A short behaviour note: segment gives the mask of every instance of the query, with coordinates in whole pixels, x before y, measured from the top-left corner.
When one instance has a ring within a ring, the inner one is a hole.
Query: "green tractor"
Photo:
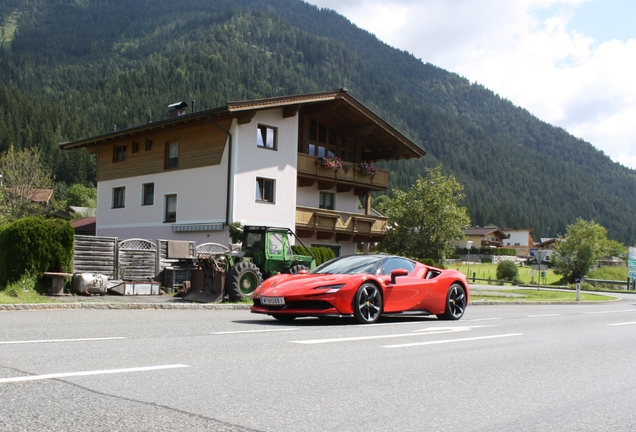
[[[315,257],[296,235],[289,228],[279,228],[260,226],[243,226],[242,250],[238,251],[232,251],[225,258],[225,269],[226,273],[225,290],[232,300],[237,301],[247,297],[251,297],[256,288],[261,284],[263,280],[271,276],[282,273],[289,273],[296,274],[303,270],[310,270],[316,267]],[[290,242],[292,237],[307,250],[308,256],[295,254],[292,250]]]

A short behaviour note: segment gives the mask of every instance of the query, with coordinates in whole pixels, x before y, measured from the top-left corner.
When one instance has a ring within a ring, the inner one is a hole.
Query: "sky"
[[[389,45],[409,52],[426,63],[430,63],[480,84],[527,110],[540,119],[565,129],[571,134],[588,142],[617,162],[636,170],[636,1],[632,0],[304,0],[313,5],[334,10]]]

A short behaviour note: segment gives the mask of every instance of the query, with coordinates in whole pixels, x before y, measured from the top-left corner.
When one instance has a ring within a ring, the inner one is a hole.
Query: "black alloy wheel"
[[[467,303],[467,298],[464,287],[457,283],[456,283],[451,285],[447,294],[445,313],[436,316],[440,319],[449,320],[459,320],[464,314]]]
[[[363,283],[358,289],[355,296],[353,305],[354,315],[357,322],[363,324],[368,324],[375,323],[379,318],[382,312],[383,303],[381,290],[374,283]]]

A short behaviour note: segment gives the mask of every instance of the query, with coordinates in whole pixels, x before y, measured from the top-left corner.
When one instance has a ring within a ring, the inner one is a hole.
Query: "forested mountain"
[[[424,160],[390,162],[392,187],[408,188],[425,167],[442,164],[447,174],[454,173],[465,186],[466,202],[473,224],[535,229],[535,238],[560,233],[578,217],[595,221],[608,228],[610,237],[632,245],[636,240],[636,225],[632,216],[636,213],[636,172],[615,163],[591,145],[544,122],[487,89],[388,46],[333,11],[319,9],[298,0],[5,0],[0,9],[0,153],[13,144],[20,147],[40,146],[58,181],[68,184],[95,181],[95,163],[85,152],[61,152],[56,143],[87,137],[165,117],[167,104],[180,100],[196,100],[197,109],[213,108],[229,101],[329,90],[342,86],[429,152]]]

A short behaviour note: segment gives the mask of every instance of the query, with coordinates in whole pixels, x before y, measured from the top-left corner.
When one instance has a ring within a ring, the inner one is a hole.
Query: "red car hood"
[[[255,292],[256,295],[273,296],[279,296],[301,294],[320,286],[347,284],[355,282],[354,286],[367,276],[361,274],[351,275],[329,274],[312,274],[296,275],[280,274],[267,279]]]

